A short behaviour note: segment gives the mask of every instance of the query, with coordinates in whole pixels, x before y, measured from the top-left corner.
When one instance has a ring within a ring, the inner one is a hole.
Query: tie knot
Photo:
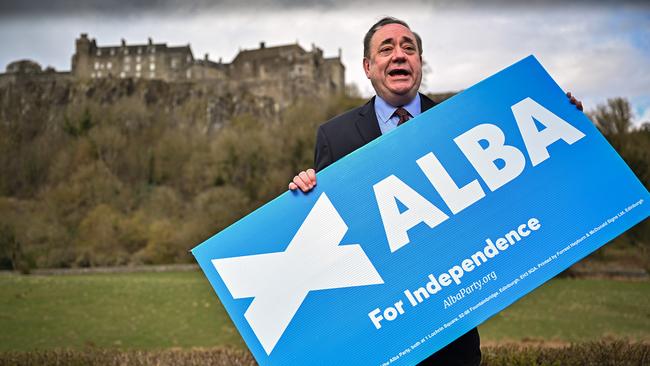
[[[410,115],[408,111],[402,107],[398,107],[395,113],[399,118],[399,120],[397,126],[399,126],[410,119]]]

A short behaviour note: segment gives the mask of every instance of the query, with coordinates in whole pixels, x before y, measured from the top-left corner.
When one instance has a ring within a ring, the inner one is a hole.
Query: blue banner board
[[[650,194],[582,112],[578,111],[532,55],[418,116],[396,130],[378,138],[318,173],[318,184],[311,193],[287,192],[191,250],[254,356],[261,365],[380,365],[417,363],[492,316],[650,215]]]

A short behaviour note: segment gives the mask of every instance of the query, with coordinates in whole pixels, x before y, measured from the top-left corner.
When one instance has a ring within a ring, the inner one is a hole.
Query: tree
[[[18,260],[21,257],[20,244],[16,238],[14,227],[2,222],[0,225],[0,269],[7,270],[15,270],[19,268]]]
[[[624,98],[607,99],[607,104],[597,105],[596,110],[588,114],[610,143],[617,151],[646,188],[650,190],[650,129],[642,127],[638,129],[632,129],[632,114],[629,102]],[[650,247],[650,220],[645,220],[613,241],[624,246],[630,244],[639,248],[643,253],[647,253]],[[650,260],[646,260],[649,266]]]
[[[632,114],[629,102],[624,98],[608,99],[606,104],[597,105],[597,109],[589,114],[592,119],[603,134],[617,150],[621,148],[626,134],[630,131],[632,124]]]
[[[126,264],[128,261],[128,253],[124,249],[120,242],[121,222],[122,218],[120,214],[108,205],[102,203],[93,208],[84,218],[80,223],[78,229],[78,234],[75,241],[75,246],[77,250],[77,264],[84,266],[101,266],[121,264]]]

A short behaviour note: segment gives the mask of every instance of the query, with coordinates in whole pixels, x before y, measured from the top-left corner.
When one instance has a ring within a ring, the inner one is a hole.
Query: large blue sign
[[[582,112],[578,111],[532,55],[468,89],[342,159],[318,174],[318,186],[308,194],[287,192],[191,250],[258,362],[263,365],[313,364],[334,365],[358,365],[415,364],[506,307],[648,216],[650,211],[650,194]]]

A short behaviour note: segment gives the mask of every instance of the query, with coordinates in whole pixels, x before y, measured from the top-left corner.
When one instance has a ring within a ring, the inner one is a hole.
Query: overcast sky
[[[278,0],[238,1],[200,1],[149,0],[130,2],[120,0],[0,1],[0,68],[17,59],[33,59],[44,67],[50,65],[59,70],[69,70],[75,39],[83,32],[96,39],[99,46],[118,45],[122,37],[130,44],[146,43],[148,37],[173,45],[191,44],[195,58],[209,52],[210,59],[230,62],[240,49],[257,48],[262,40],[269,46],[298,42],[308,50],[313,43],[324,50],[325,56],[335,56],[341,47],[346,68],[346,81],[356,83],[365,96],[372,96],[372,89],[361,68],[363,35],[374,22],[386,14],[402,18],[423,38],[424,59],[429,69],[423,89],[427,92],[457,91],[468,87],[530,54],[534,54],[563,88],[571,91],[586,103],[588,110],[612,97],[626,97],[633,103],[636,124],[650,120],[650,1],[533,1],[534,5],[519,5],[512,1],[482,1],[479,6],[470,1],[417,1],[373,2],[353,0],[305,1]]]

